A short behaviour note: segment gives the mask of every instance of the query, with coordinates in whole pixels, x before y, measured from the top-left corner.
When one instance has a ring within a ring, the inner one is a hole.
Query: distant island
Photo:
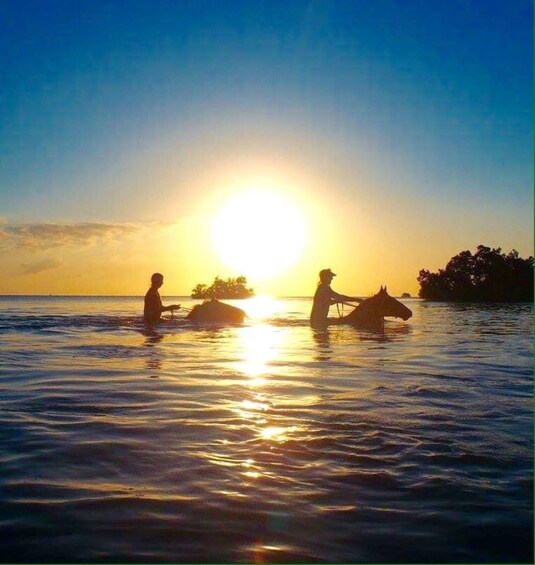
[[[235,278],[229,278],[224,280],[216,276],[212,285],[208,287],[206,284],[199,284],[192,290],[191,297],[197,299],[244,299],[254,296],[254,289],[246,287],[247,282],[246,277],[242,276]]]
[[[532,302],[534,295],[533,288],[534,282],[533,257],[521,258],[516,250],[512,250],[507,255],[501,252],[501,248],[492,249],[483,245],[478,245],[476,253],[472,255],[471,251],[463,251],[450,259],[445,268],[439,269],[437,273],[433,273],[425,269],[421,270],[417,279],[420,284],[419,297],[426,299],[436,301],[478,302]]]
[[[410,293],[406,292],[404,292],[401,296],[401,298],[411,298],[411,297]]]

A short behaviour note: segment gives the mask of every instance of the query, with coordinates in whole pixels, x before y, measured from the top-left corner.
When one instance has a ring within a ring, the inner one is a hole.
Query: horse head
[[[376,302],[380,315],[384,316],[397,317],[402,319],[405,321],[409,319],[412,315],[412,311],[396,299],[390,296],[387,291],[387,287],[381,287],[380,291],[371,298]]]

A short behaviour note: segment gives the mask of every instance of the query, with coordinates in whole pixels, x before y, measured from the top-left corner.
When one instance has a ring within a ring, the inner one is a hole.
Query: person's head
[[[158,273],[154,273],[151,277],[151,282],[152,286],[158,288],[162,286],[163,284],[164,278],[162,274]]]
[[[324,283],[329,284],[336,275],[330,270],[332,269],[324,269],[319,272],[320,283]]]

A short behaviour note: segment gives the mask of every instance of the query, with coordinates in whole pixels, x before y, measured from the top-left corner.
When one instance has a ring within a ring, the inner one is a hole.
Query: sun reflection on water
[[[292,336],[286,328],[272,325],[265,321],[259,320],[237,329],[232,368],[242,375],[243,388],[237,394],[233,393],[225,402],[227,409],[234,414],[226,431],[232,431],[233,440],[222,439],[216,453],[211,453],[210,462],[232,471],[234,478],[230,491],[251,493],[251,489],[263,488],[266,479],[274,480],[282,473],[279,458],[284,456],[284,444],[290,439],[295,440],[303,429],[292,417],[288,417],[286,406],[294,402],[293,395],[289,397],[279,397],[277,393],[282,382],[290,378],[289,370],[286,357]],[[265,305],[269,303],[263,297],[259,304]],[[301,400],[302,395],[295,389]]]
[[[267,421],[264,417],[262,413],[268,408],[268,404],[260,402],[259,401],[255,402],[247,400],[244,400],[231,410],[236,413],[241,417],[248,420],[252,420],[259,424],[263,424]]]
[[[279,314],[283,315],[285,312],[285,305],[281,300],[277,300],[267,295],[257,295],[241,303],[240,305],[245,311],[250,320],[259,321],[271,318]]]
[[[284,427],[270,426],[263,429],[260,434],[260,438],[267,440],[271,440],[279,442],[283,442],[287,440],[287,435],[297,430],[297,426]]]
[[[281,545],[274,543],[267,543],[260,539],[259,538],[250,551],[252,554],[252,562],[256,565],[262,565],[266,563],[272,562],[272,555],[275,553],[291,552],[290,546]]]
[[[240,344],[242,351],[242,359],[236,364],[236,368],[241,372],[246,375],[253,378],[250,384],[256,386],[264,384],[266,380],[260,377],[268,371],[268,365],[279,357],[279,349],[282,342],[282,332],[278,329],[266,324],[257,324],[252,326],[242,328],[240,339]]]

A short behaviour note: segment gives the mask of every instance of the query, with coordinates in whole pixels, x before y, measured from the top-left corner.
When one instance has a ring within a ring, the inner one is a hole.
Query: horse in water
[[[403,304],[388,294],[386,286],[381,288],[379,292],[373,296],[364,300],[352,311],[347,315],[337,318],[328,318],[328,325],[336,325],[347,324],[359,327],[377,329],[384,329],[384,316],[397,317],[407,321],[412,315],[412,311]]]

